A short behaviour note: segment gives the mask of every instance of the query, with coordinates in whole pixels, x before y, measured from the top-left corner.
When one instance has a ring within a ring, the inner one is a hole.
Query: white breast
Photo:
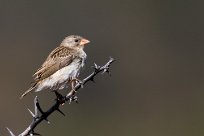
[[[80,70],[80,69],[83,65],[82,61],[79,59],[75,59],[72,63],[65,67],[59,70],[49,77],[43,80],[41,84],[37,87],[35,91],[40,91],[44,89],[49,89],[47,88],[51,89],[56,90],[64,89],[64,88],[69,86],[68,81],[70,78],[74,78],[78,77]]]

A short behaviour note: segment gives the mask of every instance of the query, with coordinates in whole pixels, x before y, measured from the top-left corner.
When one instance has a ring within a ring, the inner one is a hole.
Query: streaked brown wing
[[[34,77],[35,83],[36,83],[50,76],[60,69],[70,64],[75,58],[75,51],[72,49],[66,47],[60,46],[58,47],[50,53],[46,60],[42,65],[40,69],[39,68],[35,74],[34,73],[35,79]]]

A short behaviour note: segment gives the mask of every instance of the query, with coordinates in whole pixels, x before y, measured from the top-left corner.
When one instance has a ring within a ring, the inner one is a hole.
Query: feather
[[[22,94],[20,98],[21,99],[29,93],[29,92],[33,91],[34,88],[36,88],[37,84],[36,82],[35,84]]]

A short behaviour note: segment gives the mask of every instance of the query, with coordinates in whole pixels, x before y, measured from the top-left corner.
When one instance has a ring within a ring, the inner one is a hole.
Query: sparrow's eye
[[[75,42],[78,42],[80,40],[76,39]]]

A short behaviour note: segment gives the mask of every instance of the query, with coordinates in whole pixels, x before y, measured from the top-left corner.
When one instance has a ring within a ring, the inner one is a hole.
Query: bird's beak
[[[79,44],[80,45],[82,46],[83,45],[90,43],[90,41],[86,39],[82,39]]]

